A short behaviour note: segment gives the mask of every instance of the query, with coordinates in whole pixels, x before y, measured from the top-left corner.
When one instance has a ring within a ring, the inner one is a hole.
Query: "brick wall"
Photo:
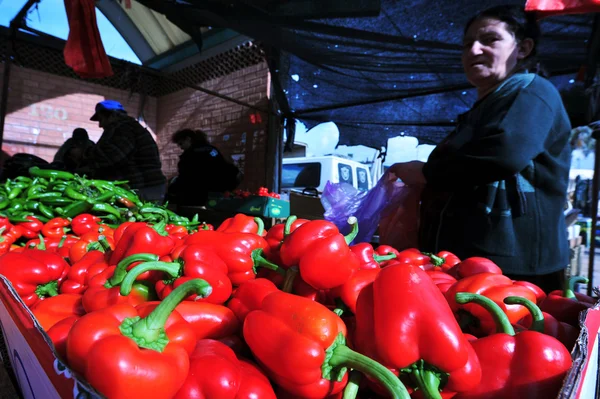
[[[95,104],[105,99],[113,99],[121,102],[130,115],[137,115],[139,106],[140,97],[137,93],[130,96],[129,92],[66,77],[62,77],[39,71],[12,66],[9,90],[8,112],[6,117],[2,150],[10,155],[17,153],[26,153],[33,154],[51,162],[55,153],[63,142],[71,136],[73,129],[80,127],[85,128],[93,141],[97,141],[102,132],[97,123],[89,120],[94,111]],[[156,98],[146,97],[143,115],[150,132],[156,132]],[[2,79],[3,64],[0,64],[0,86]]]
[[[180,91],[158,98],[157,107],[157,136],[164,171],[168,178],[177,174],[177,167],[180,151],[176,145],[170,142],[172,134],[178,130],[185,128],[202,129],[208,134],[212,144],[219,148],[222,153],[232,158],[244,173],[244,180],[240,187],[254,190],[265,184],[265,159],[267,114],[191,89],[185,89]],[[250,104],[263,109],[267,108],[267,92],[268,70],[265,62],[235,72],[229,75],[200,83],[202,87]]]

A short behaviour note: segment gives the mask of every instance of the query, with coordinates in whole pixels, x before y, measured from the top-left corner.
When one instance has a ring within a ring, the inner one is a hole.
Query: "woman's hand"
[[[426,180],[422,170],[425,162],[415,161],[410,162],[396,163],[389,168],[388,171],[394,174],[398,178],[402,180],[405,184],[410,185],[426,185]]]

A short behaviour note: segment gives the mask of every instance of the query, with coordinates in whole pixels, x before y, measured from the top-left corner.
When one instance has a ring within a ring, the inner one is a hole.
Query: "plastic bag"
[[[379,223],[379,241],[380,245],[389,245],[399,250],[418,247],[418,239],[420,204],[421,195],[423,186],[411,186],[403,185],[395,199],[395,203],[384,210]]]
[[[417,237],[417,226],[409,226],[408,210],[416,208],[412,205],[404,206],[402,201],[414,199],[416,191],[400,182],[389,173],[385,173],[373,188],[368,191],[359,191],[349,184],[345,183],[336,184],[328,182],[320,199],[325,209],[324,218],[336,225],[342,234],[347,234],[352,230],[347,221],[350,216],[355,216],[358,221],[359,232],[353,243],[369,242],[379,225],[380,231],[380,243],[382,243],[380,220],[386,224],[386,243],[391,242],[401,243],[400,238],[413,233],[415,244]],[[392,232],[390,222],[398,222],[408,229],[406,235]],[[416,205],[417,211],[413,216],[414,220],[418,222],[418,201],[420,197],[420,189]]]

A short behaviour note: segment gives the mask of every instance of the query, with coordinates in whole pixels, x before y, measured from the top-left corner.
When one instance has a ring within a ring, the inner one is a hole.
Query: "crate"
[[[227,198],[220,196],[209,196],[207,203],[207,208],[225,212],[242,213],[247,215],[271,218],[287,218],[290,214],[290,203],[287,201],[270,197],[252,195],[245,198]]]

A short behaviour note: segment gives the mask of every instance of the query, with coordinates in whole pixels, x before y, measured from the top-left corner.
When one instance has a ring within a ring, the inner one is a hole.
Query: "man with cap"
[[[96,121],[104,131],[96,145],[86,151],[76,172],[99,179],[112,180],[127,180],[130,187],[137,190],[143,200],[162,203],[166,193],[166,179],[161,170],[161,163],[157,145],[149,132],[138,122],[127,114],[124,108],[119,102],[112,100],[106,100],[96,104],[95,113],[89,120]]]

